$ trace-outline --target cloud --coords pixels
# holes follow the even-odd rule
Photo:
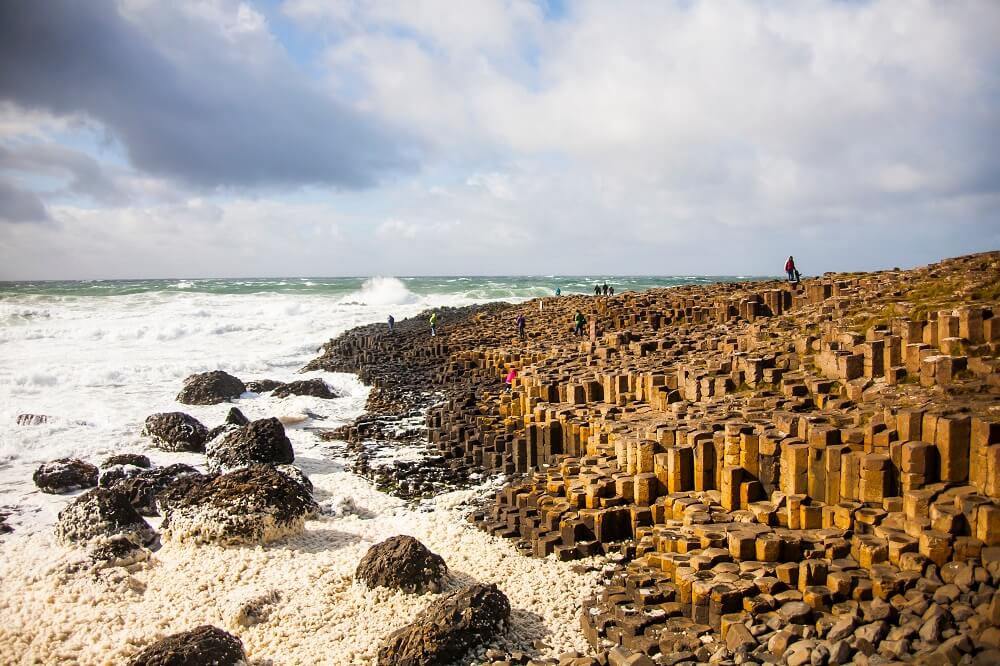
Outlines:
[[[40,222],[48,220],[49,216],[44,205],[37,195],[32,192],[22,189],[0,177],[0,221],[13,223]]]
[[[186,5],[100,0],[84,3],[56,0],[47,3],[13,2],[0,4],[0,99],[27,109],[39,109],[59,115],[83,114],[101,123],[121,142],[134,168],[199,187],[324,184],[348,188],[372,187],[385,173],[413,166],[415,159],[403,136],[317,89],[292,63],[267,30],[265,18],[246,5],[223,2]]]
[[[55,194],[69,194],[83,196],[100,203],[114,205],[124,203],[128,197],[106,170],[97,160],[82,152],[49,142],[34,142],[25,144],[6,145],[0,144],[0,171],[20,172],[37,176],[41,175],[67,179],[65,186],[55,190]]]

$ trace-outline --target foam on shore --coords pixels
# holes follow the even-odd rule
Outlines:
[[[461,496],[441,496],[434,511],[420,511],[373,489],[368,482],[348,472],[313,473],[317,500],[352,499],[353,509],[340,517],[324,516],[306,523],[306,532],[265,547],[226,547],[168,543],[131,573],[119,568],[68,574],[66,565],[80,558],[80,552],[58,548],[51,537],[42,533],[5,545],[0,568],[0,663],[93,664],[122,663],[155,639],[209,622],[240,636],[251,660],[287,664],[373,664],[380,639],[408,622],[438,595],[410,595],[383,589],[370,590],[352,580],[355,567],[371,544],[397,534],[410,534],[444,557],[451,571],[446,591],[475,582],[496,583],[512,602],[511,629],[495,643],[504,650],[527,649],[538,639],[550,647],[549,654],[588,647],[578,627],[579,603],[595,586],[597,573],[577,574],[569,564],[523,557],[506,541],[491,537],[464,522],[460,510],[450,508]],[[242,599],[257,603],[251,614],[259,623],[244,627],[248,613]],[[39,553],[49,553],[41,565]]]

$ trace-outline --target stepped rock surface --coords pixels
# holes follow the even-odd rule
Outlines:
[[[608,557],[603,586],[584,601],[579,622],[595,653],[577,663],[664,664],[712,660],[724,663],[998,663],[1000,627],[1000,252],[951,259],[913,270],[828,274],[800,282],[758,281],[689,286],[604,297],[574,296],[439,311],[438,336],[429,336],[426,314],[398,323],[391,334],[383,324],[360,327],[331,340],[307,369],[355,372],[372,387],[366,416],[334,434],[353,442],[360,470],[400,495],[500,472],[510,480],[489,506],[469,517],[484,530],[512,540],[524,555],[569,560],[596,555]],[[393,445],[425,441],[433,455],[417,467],[368,465],[363,442],[374,438]],[[588,320],[581,337],[571,332],[577,310]],[[520,340],[514,322],[519,313],[527,318],[526,339]],[[509,392],[502,382],[512,368],[518,372]]]

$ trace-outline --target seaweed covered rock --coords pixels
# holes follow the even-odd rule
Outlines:
[[[246,391],[246,387],[241,380],[223,371],[217,370],[208,372],[195,374],[186,378],[182,389],[176,399],[179,403],[193,405],[205,405],[222,403],[237,398]]]
[[[108,486],[125,495],[131,504],[143,515],[151,516],[158,515],[159,510],[156,501],[158,495],[172,486],[180,479],[187,477],[199,477],[204,476],[192,466],[181,463],[176,463],[165,467],[148,470],[142,470],[126,475],[111,482]],[[112,472],[108,471],[102,478],[101,482]]]
[[[106,539],[101,539],[95,542],[88,555],[92,568],[127,567],[148,560],[151,554],[149,550],[131,539],[128,535],[116,535]]]
[[[277,387],[273,391],[272,396],[280,398],[287,397],[293,395],[311,396],[323,399],[331,399],[341,397],[335,392],[320,378],[314,378],[307,380],[300,380],[287,383]]]
[[[294,453],[290,442],[280,421],[274,417],[254,421],[247,425],[230,431],[211,441],[206,452],[209,471],[218,472],[234,469],[255,463],[270,464],[274,465],[294,462]]]
[[[255,464],[211,479],[208,483],[194,485],[165,510],[165,517],[162,525],[165,539],[226,544],[264,543],[302,531],[306,516],[318,511],[318,506],[305,488],[268,465]]]
[[[258,394],[271,391],[283,385],[283,383],[275,380],[267,379],[263,379],[259,380],[253,380],[246,382],[245,386],[247,391],[253,392]]]
[[[101,468],[107,468],[119,465],[129,465],[147,469],[151,467],[151,462],[147,455],[131,453],[119,453],[110,456],[101,463]]]
[[[245,663],[247,659],[242,642],[239,638],[212,625],[202,625],[192,630],[168,636],[145,648],[129,662],[130,666],[234,666]]]
[[[32,478],[35,484],[42,492],[51,493],[61,493],[76,489],[91,488],[98,484],[99,471],[97,467],[78,459],[68,458],[62,458],[44,463],[35,471]]]
[[[125,495],[115,490],[106,488],[94,488],[76,499],[59,513],[55,531],[57,539],[64,544],[82,544],[98,539],[110,538],[121,535],[138,544],[146,544],[152,542],[156,536],[155,532],[130,503]]]
[[[193,417],[182,412],[155,413],[146,418],[142,435],[151,437],[155,446],[166,451],[174,451],[203,452],[208,433],[207,428],[199,421]]]
[[[251,421],[242,412],[238,407],[231,407],[227,414],[225,421],[226,424],[230,424],[238,426],[243,426],[248,425]]]
[[[476,584],[442,597],[420,613],[412,623],[392,633],[384,639],[378,650],[377,665],[382,666],[427,666],[448,664],[461,658],[468,650],[491,640],[506,623],[510,615],[510,605],[506,596],[494,585]]]
[[[410,536],[400,534],[372,546],[367,552],[357,567],[355,576],[371,587],[384,587],[418,593],[426,591],[440,592],[442,579],[447,574],[447,567],[442,557],[432,552],[418,540]]]

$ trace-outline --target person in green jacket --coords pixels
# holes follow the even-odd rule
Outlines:
[[[437,322],[438,320],[436,311],[430,317],[429,321],[430,325],[431,335],[434,336],[436,335]]]
[[[574,318],[575,324],[574,334],[580,336],[584,336],[584,327],[586,324],[586,319],[584,315],[578,309]]]

